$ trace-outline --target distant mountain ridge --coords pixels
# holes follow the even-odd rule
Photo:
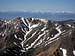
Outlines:
[[[62,21],[62,20],[75,19],[75,13],[62,12],[53,13],[51,12],[42,12],[44,13],[40,12],[0,12],[0,18],[4,18],[8,19],[9,17],[9,19],[14,18],[19,16],[27,18],[27,17],[38,18],[44,18],[50,20],[58,20]]]

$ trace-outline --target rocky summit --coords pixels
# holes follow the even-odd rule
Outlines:
[[[17,56],[74,56],[75,54],[75,22],[74,20],[58,21],[53,21],[45,19],[33,18],[29,18],[17,17],[17,18],[9,20],[0,20],[0,56],[12,56],[10,55]]]

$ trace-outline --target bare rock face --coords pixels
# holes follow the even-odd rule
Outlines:
[[[67,55],[70,56],[72,55],[73,56],[73,52],[71,51],[75,50],[75,44],[74,46],[75,40],[74,42],[75,36],[74,38],[75,33],[74,35],[75,31],[75,26],[74,22],[72,23],[73,22],[69,23],[65,23],[61,24],[58,22],[56,22],[56,23],[49,20],[41,19],[27,18],[27,19],[20,17],[17,18],[13,20],[9,20],[3,21],[1,19],[0,24],[0,56],[7,56],[5,55],[9,56],[8,55],[12,56],[10,55],[17,56],[63,56],[63,53],[61,52],[62,50],[63,48],[67,50]],[[60,49],[61,47],[62,49]]]

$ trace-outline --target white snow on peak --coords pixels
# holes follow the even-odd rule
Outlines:
[[[63,54],[63,56],[67,56],[67,50],[62,48],[59,49],[62,50]]]
[[[35,18],[32,18],[32,22],[34,19]]]
[[[29,30],[31,28],[31,24],[27,18],[26,21],[28,24]],[[32,18],[32,20],[33,20],[33,19]]]
[[[40,26],[38,25],[40,24],[35,24],[31,26],[30,29],[33,28]]]
[[[6,20],[3,22],[8,22]]]
[[[46,19],[38,19],[45,23],[47,23],[49,21]]]
[[[26,21],[25,23],[23,16],[21,19],[26,26],[27,26]]]

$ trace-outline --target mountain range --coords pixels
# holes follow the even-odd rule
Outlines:
[[[56,13],[50,12],[0,12],[0,20],[2,18],[11,19],[12,17],[12,19],[19,16],[27,18],[29,17],[36,18],[41,18],[51,20],[59,20],[59,21],[72,19],[75,20],[75,13],[65,12],[54,12]]]
[[[70,19],[72,20],[60,21],[53,21],[45,19],[37,18],[31,18],[19,17],[15,17],[17,18],[10,20],[12,19],[8,20],[7,19],[5,20],[0,20],[0,56],[12,56],[10,55],[17,56],[63,56],[67,55],[68,56],[74,56],[75,54],[75,20]]]

